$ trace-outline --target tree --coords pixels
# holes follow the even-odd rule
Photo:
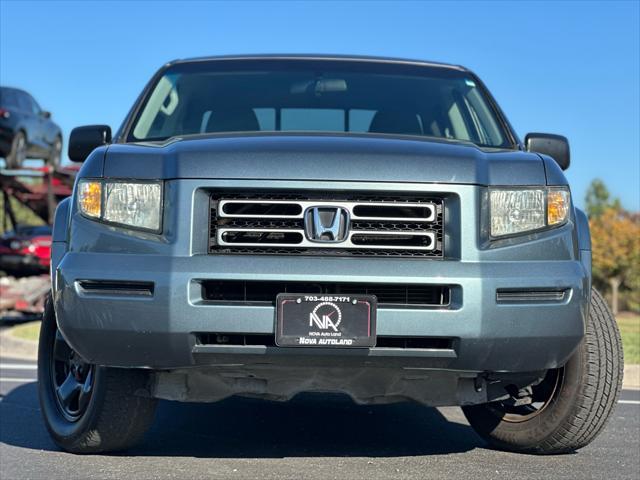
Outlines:
[[[637,277],[640,264],[640,222],[637,214],[633,214],[625,211],[619,207],[611,206],[603,209],[590,218],[590,223],[592,242],[593,276],[596,282],[607,282],[611,290],[611,303],[613,313],[617,315],[619,308],[619,293],[622,286],[632,289],[637,290],[638,286]]]
[[[606,209],[611,208],[621,209],[621,205],[619,199],[610,200],[610,194],[604,182],[600,179],[594,179],[591,183],[587,191],[585,200],[586,202],[586,213],[591,218],[599,217]]]

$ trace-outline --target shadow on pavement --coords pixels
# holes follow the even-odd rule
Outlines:
[[[464,452],[484,445],[469,426],[448,421],[438,410],[411,403],[375,406],[362,406],[354,404],[347,396],[316,394],[304,394],[284,403],[234,397],[215,404],[186,404],[160,401],[155,423],[140,445],[119,455],[128,456],[149,456],[223,458],[264,458],[307,457],[384,457],[429,455]],[[43,424],[38,407],[36,383],[21,385],[10,392],[1,401],[0,442],[24,448],[57,451]]]

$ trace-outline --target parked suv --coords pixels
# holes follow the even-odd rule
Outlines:
[[[69,158],[83,162],[72,197],[57,208],[52,245],[52,293],[41,330],[38,373],[42,413],[54,441],[67,451],[83,453],[124,449],[138,441],[152,421],[156,399],[211,402],[236,394],[284,401],[304,391],[346,392],[358,403],[375,404],[411,400],[430,406],[461,405],[472,427],[494,447],[522,452],[562,454],[585,446],[602,430],[620,391],[623,363],[619,332],[601,296],[591,288],[591,249],[587,216],[574,206],[563,170],[569,166],[569,148],[565,137],[530,133],[522,143],[478,77],[463,67],[423,62],[377,58],[312,56],[212,57],[171,62],[153,77],[113,138],[107,126],[80,127],[71,133]]]
[[[30,94],[18,88],[0,87],[0,157],[4,157],[6,168],[20,168],[26,158],[44,159],[48,164],[55,166],[59,165],[62,148],[62,135],[60,127],[51,120],[51,113],[42,109]]]

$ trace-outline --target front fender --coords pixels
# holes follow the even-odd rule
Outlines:
[[[583,211],[575,207],[576,230],[576,234],[578,238],[578,243],[580,258],[580,260],[588,276],[589,283],[587,292],[591,292],[592,276],[592,263],[591,240],[589,223],[588,218],[584,211]]]
[[[57,207],[55,212],[52,236],[52,242],[67,242],[68,231],[69,223],[70,197],[67,197],[60,202]]]
[[[575,209],[576,223],[576,233],[578,237],[578,243],[580,251],[591,251],[591,242],[590,229],[589,225],[588,218],[584,211],[577,208]]]
[[[50,268],[52,285],[55,291],[55,285],[56,269],[67,250],[68,243],[69,217],[71,199],[68,197],[61,201],[58,205],[55,212],[52,235],[51,254],[51,261]]]

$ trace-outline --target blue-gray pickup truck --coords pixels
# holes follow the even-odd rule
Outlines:
[[[428,406],[461,405],[471,426],[493,447],[527,453],[565,453],[584,447],[601,431],[619,395],[623,366],[621,342],[614,318],[591,284],[591,248],[587,217],[574,206],[563,170],[569,166],[569,144],[563,136],[533,133],[520,140],[480,78],[463,67],[428,62],[368,57],[271,55],[202,58],[175,61],[163,66],[150,81],[115,134],[105,125],[79,127],[70,134],[69,158],[83,163],[72,196],[57,208],[52,243],[52,293],[45,312],[39,346],[39,392],[44,421],[57,445],[77,454],[121,450],[137,442],[152,422],[157,399],[210,403],[236,394],[285,401],[302,392],[341,392],[366,405],[412,400]]]

